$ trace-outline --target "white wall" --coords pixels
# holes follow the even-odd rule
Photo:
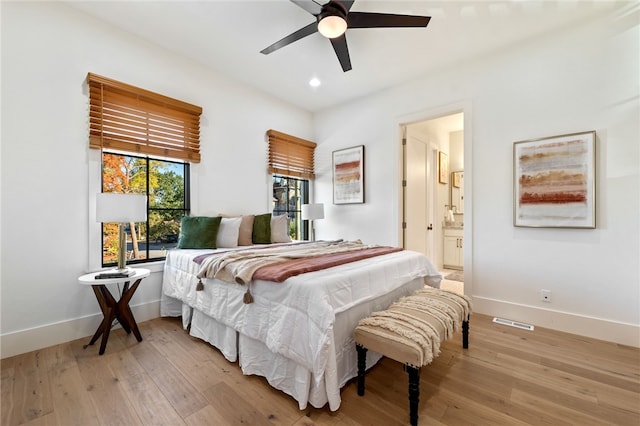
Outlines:
[[[414,81],[315,115],[319,164],[329,164],[332,150],[363,144],[366,148],[366,201],[364,205],[331,206],[331,167],[320,168],[316,185],[316,201],[326,203],[325,219],[317,223],[318,238],[361,238],[369,243],[398,244],[399,202],[399,125],[409,117],[432,118],[432,111],[450,112],[449,106],[465,105],[465,290],[473,292],[475,311],[640,347],[640,261],[639,90],[638,86],[640,41],[637,8],[635,14],[602,16],[600,20],[519,45],[509,51]],[[589,130],[597,130],[597,229],[534,229],[513,227],[512,148],[515,141]],[[552,304],[541,302],[540,289],[552,290]]]
[[[462,129],[458,131],[454,131],[449,133],[449,137],[450,170],[451,172],[460,171],[464,169],[464,133]]]
[[[90,335],[100,322],[99,308],[91,289],[77,284],[77,277],[88,270],[88,252],[100,250],[89,246],[89,234],[96,226],[89,217],[94,195],[88,186],[100,176],[89,176],[96,153],[88,149],[88,98],[85,82],[86,72],[92,72],[202,106],[201,133],[202,162],[192,167],[194,189],[192,200],[195,214],[217,214],[221,212],[266,212],[270,210],[266,164],[265,130],[272,128],[309,139],[313,136],[312,115],[216,74],[197,64],[122,32],[61,3],[2,2],[2,188],[1,317],[2,357]],[[159,267],[141,286],[132,302],[139,320],[157,316],[161,282]]]

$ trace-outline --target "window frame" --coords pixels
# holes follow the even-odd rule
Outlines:
[[[298,231],[296,236],[298,240],[307,240],[309,237],[309,227],[308,220],[302,220],[301,215],[301,208],[302,204],[308,204],[310,197],[310,180],[304,178],[272,173],[272,198],[274,199],[273,203],[272,214],[274,216],[286,214],[289,218],[289,221],[294,220],[296,225],[295,228]],[[275,201],[276,183],[276,179],[281,179],[289,181],[294,181],[300,183],[300,199],[296,204],[295,208],[289,208],[291,203],[287,202],[285,205],[285,209],[276,208],[279,204]],[[291,186],[287,184],[286,188],[291,188]],[[295,215],[292,218],[291,214]]]
[[[143,222],[136,222],[144,225],[146,238],[145,242],[145,257],[140,259],[126,259],[126,265],[146,264],[156,262],[164,262],[167,256],[156,257],[150,258],[149,226],[149,220],[150,212],[155,211],[181,211],[183,216],[189,215],[191,211],[191,164],[171,158],[162,158],[146,155],[134,155],[128,152],[112,151],[105,151],[101,152],[100,165],[100,192],[103,192],[104,184],[104,171],[102,155],[115,155],[137,159],[145,160],[145,195],[149,195],[150,161],[157,161],[180,165],[183,167],[183,190],[184,196],[182,208],[162,208],[152,207],[151,202],[147,201],[147,220]],[[108,268],[116,265],[118,261],[110,262],[105,262],[103,253],[105,241],[104,240],[104,224],[100,223],[100,239],[99,256],[101,268]]]

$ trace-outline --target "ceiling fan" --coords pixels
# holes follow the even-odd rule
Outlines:
[[[422,16],[361,12],[349,12],[355,0],[331,0],[325,4],[321,4],[313,0],[289,0],[316,17],[316,21],[294,32],[262,50],[261,53],[266,55],[316,32],[330,39],[332,45],[344,72],[352,69],[345,33],[348,28],[372,28],[395,27],[427,27],[431,17]]]

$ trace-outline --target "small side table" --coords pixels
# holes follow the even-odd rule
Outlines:
[[[84,275],[78,278],[79,283],[85,285],[91,285],[103,314],[103,319],[91,340],[84,348],[95,343],[102,334],[99,355],[103,355],[105,351],[106,346],[114,319],[117,319],[121,326],[128,334],[133,333],[139,343],[142,338],[132,312],[129,306],[129,302],[137,289],[142,280],[150,275],[150,269],[134,268],[135,274],[129,277],[123,278],[98,279],[94,278],[105,271],[96,272]],[[108,284],[116,284],[119,283],[124,283],[121,295],[117,301],[106,286]],[[130,282],[135,282],[130,287]]]

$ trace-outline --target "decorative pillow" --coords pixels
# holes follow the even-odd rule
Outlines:
[[[224,218],[242,217],[242,220],[240,226],[238,238],[238,246],[248,246],[253,244],[252,237],[254,219],[254,215],[247,215],[237,216],[224,214],[220,214]]]
[[[216,239],[221,221],[221,217],[200,217],[184,216],[181,221],[180,235],[177,248],[190,249],[216,248]]]
[[[286,215],[272,216],[270,225],[271,227],[271,243],[284,243],[291,242],[291,239],[289,235],[289,217],[285,214]]]
[[[239,229],[242,221],[242,217],[238,217],[234,218],[222,218],[221,220],[219,229],[217,234],[216,243],[217,248],[233,248],[238,246]]]
[[[267,244],[271,243],[271,213],[266,213],[268,214],[255,215],[254,219],[253,228],[252,240],[253,244]]]
[[[253,244],[252,235],[253,231],[254,219],[255,215],[242,215],[242,221],[240,226],[238,244],[240,246],[248,246]]]

